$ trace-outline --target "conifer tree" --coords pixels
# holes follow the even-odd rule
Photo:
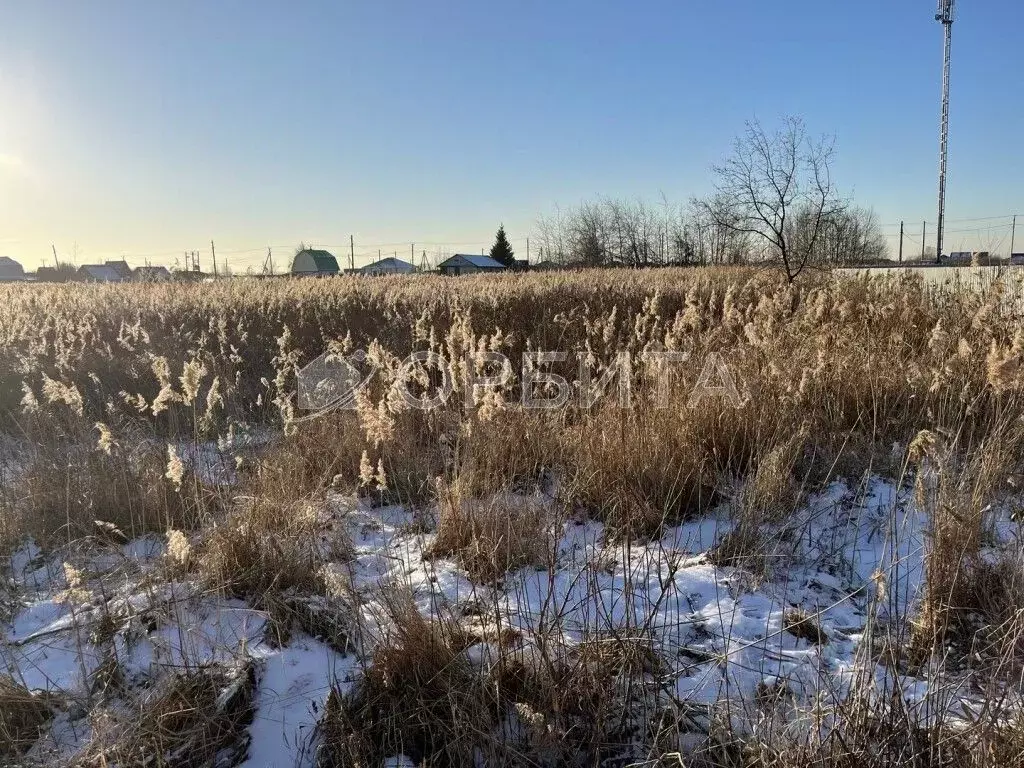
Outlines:
[[[501,225],[496,235],[496,240],[490,251],[490,257],[510,269],[515,266],[514,253],[507,238],[503,225]]]

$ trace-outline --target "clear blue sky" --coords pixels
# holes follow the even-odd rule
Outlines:
[[[520,252],[539,215],[598,196],[683,201],[710,188],[709,165],[721,158],[750,116],[769,124],[785,113],[804,117],[811,131],[835,133],[839,152],[834,174],[844,190],[890,225],[905,219],[918,238],[921,219],[935,220],[941,37],[933,0],[804,0],[703,2],[618,0],[486,2],[176,0],[172,2],[0,0],[0,252],[35,267],[54,243],[63,258],[76,246],[79,263],[122,255],[168,263],[184,249],[208,249],[211,237],[237,269],[260,262],[267,244],[287,248],[303,240],[337,247],[354,234],[358,253],[426,248],[472,250],[488,244],[501,220]],[[1008,233],[1008,220],[960,223],[964,219],[1024,212],[1024,4],[1017,0],[961,1],[954,36],[948,243],[995,248]],[[986,227],[976,235],[955,230]]]

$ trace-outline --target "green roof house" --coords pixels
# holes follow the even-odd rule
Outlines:
[[[290,272],[294,275],[303,276],[323,276],[339,274],[339,266],[335,256],[325,250],[309,249],[304,249],[295,254]]]

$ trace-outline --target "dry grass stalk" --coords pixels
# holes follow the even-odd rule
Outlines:
[[[1020,564],[1010,559],[996,564],[981,550],[990,537],[991,503],[996,500],[1003,479],[1017,467],[1023,431],[1017,423],[1000,426],[965,458],[961,458],[949,443],[933,432],[921,432],[910,447],[911,456],[918,461],[915,494],[919,507],[929,515],[931,525],[925,567],[925,590],[914,626],[911,656],[919,661],[936,652],[943,652],[951,641],[969,653],[974,652],[976,636],[982,627],[1000,627],[1014,616],[1014,606],[1021,595]]]
[[[449,621],[431,622],[423,618],[407,593],[391,592],[386,604],[393,631],[349,696],[332,695],[319,727],[321,748],[317,763],[322,766],[369,765],[396,754],[405,754],[416,762],[427,760],[430,764],[472,765],[474,750],[487,743],[497,722],[493,690],[489,690],[460,651],[463,635]]]
[[[348,542],[340,530],[331,530],[325,521],[326,512],[322,504],[312,501],[281,502],[265,498],[256,498],[243,502],[243,506],[210,532],[195,560],[198,570],[212,587],[224,589],[227,593],[259,601],[271,596],[291,591],[302,593],[322,591],[320,572],[326,562],[347,559],[350,554]]]
[[[31,692],[7,676],[0,676],[0,758],[15,760],[34,744],[47,724],[55,714],[54,706],[47,695]]]
[[[828,635],[822,628],[816,616],[797,608],[792,608],[784,611],[782,623],[784,630],[795,637],[807,640],[810,643],[818,645],[826,645],[829,641]]]
[[[83,768],[104,768],[111,765],[151,765],[172,768],[211,764],[216,756],[227,759],[227,750],[233,750],[236,758],[244,756],[246,741],[245,729],[252,717],[252,699],[255,688],[255,669],[247,666],[236,670],[209,668],[168,675],[119,716],[111,712],[98,718],[93,737],[78,762]]]
[[[508,496],[495,496],[488,500],[464,499],[457,489],[441,489],[441,505],[436,537],[426,554],[430,557],[457,557],[475,581],[486,584],[500,579],[509,571],[526,566],[538,566],[548,562],[553,544],[555,523],[550,505],[531,498]]]
[[[63,543],[96,533],[97,521],[133,538],[148,532],[161,532],[170,528],[192,528],[209,519],[221,504],[217,492],[201,483],[191,471],[184,470],[177,484],[166,477],[165,449],[139,444],[130,452],[123,450],[107,452],[80,445],[67,445],[52,437],[36,443],[34,455],[26,471],[14,483],[14,500],[9,513],[19,522],[20,534],[33,536],[42,543]]]
[[[599,635],[573,646],[558,639],[555,627],[546,639],[510,631],[491,633],[461,626],[449,618],[428,620],[421,616],[406,593],[392,593],[386,601],[391,632],[374,654],[373,662],[348,696],[332,695],[320,727],[320,766],[375,764],[385,757],[400,753],[425,764],[472,765],[475,754],[491,766],[593,764],[602,760],[650,754],[672,739],[674,707],[654,683],[665,670],[649,632]],[[468,653],[479,642],[488,643],[487,664],[471,663]]]

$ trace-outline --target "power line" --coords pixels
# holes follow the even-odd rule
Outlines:
[[[949,223],[957,223],[1003,219],[1012,219],[1012,217],[1019,214],[1006,214],[1008,215],[969,218],[957,219],[945,219]]]
[[[950,234],[971,233],[987,233],[991,234],[999,231],[1008,230],[1011,228],[1011,224],[1007,222],[1007,224],[996,226],[973,228],[965,228],[949,230],[945,231]]]
[[[948,224],[951,223],[968,223],[1000,220],[1008,222],[1012,221],[1014,216],[1022,216],[1023,214],[1005,214],[1007,215],[976,217],[952,219],[947,218],[943,220]],[[897,233],[901,223],[897,222],[893,224],[878,225],[881,230],[895,230]],[[935,223],[934,219],[928,221],[929,226],[933,226]]]

